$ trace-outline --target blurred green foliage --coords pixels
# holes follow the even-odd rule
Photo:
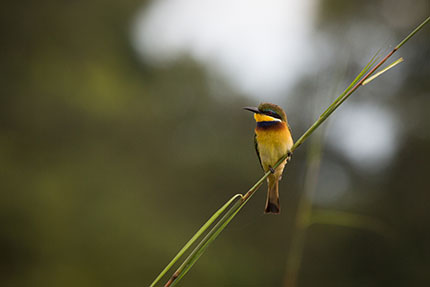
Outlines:
[[[261,174],[253,148],[253,121],[239,109],[251,101],[224,86],[226,96],[221,99],[213,97],[202,67],[186,57],[172,66],[155,68],[140,61],[131,46],[129,38],[130,23],[145,1],[23,1],[4,3],[0,13],[1,41],[0,92],[0,191],[0,286],[144,286],[149,284],[179,249],[207,218],[233,194],[246,191]],[[405,144],[392,166],[376,178],[358,173],[332,151],[328,151],[327,158],[341,162],[353,177],[352,191],[337,202],[336,208],[351,210],[379,218],[391,226],[398,236],[392,240],[365,231],[319,226],[311,229],[306,244],[300,286],[405,286],[421,286],[430,280],[430,247],[428,163],[430,159],[429,108],[429,64],[430,55],[428,27],[409,46],[411,66],[406,67],[405,82],[391,102],[403,119]],[[264,192],[258,193],[236,220],[201,259],[186,278],[185,286],[280,286],[283,277],[296,199],[303,185],[304,155],[297,151],[281,184],[283,213],[278,217],[263,216]],[[294,103],[287,109],[296,139],[309,123],[299,116],[310,97],[298,87]]]

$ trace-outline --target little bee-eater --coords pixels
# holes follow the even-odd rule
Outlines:
[[[255,130],[255,136],[254,138],[256,151],[261,165],[265,172],[270,170],[271,172],[267,179],[268,186],[267,201],[266,199],[265,213],[279,213],[280,209],[278,183],[282,176],[283,171],[287,161],[291,155],[291,149],[293,145],[293,140],[291,135],[291,131],[288,124],[286,115],[282,108],[274,104],[268,103],[262,103],[257,107],[245,107],[245,109],[254,113],[254,117],[257,124]],[[274,171],[273,166],[277,163],[280,158],[288,153],[288,158],[283,162]]]

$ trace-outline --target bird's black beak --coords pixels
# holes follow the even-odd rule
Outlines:
[[[250,111],[254,113],[260,113],[262,112],[257,109],[259,108],[253,107],[243,107],[244,110],[246,110]]]

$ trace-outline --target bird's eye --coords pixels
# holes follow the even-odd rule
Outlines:
[[[276,112],[270,111],[269,110],[268,115],[275,118],[279,118],[278,114],[274,113]]]

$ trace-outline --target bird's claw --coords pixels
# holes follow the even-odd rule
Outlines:
[[[289,162],[290,161],[292,156],[292,152],[290,150],[289,152],[288,150],[287,155],[286,161]]]
[[[270,166],[269,165],[269,169],[272,174],[274,174],[275,173],[275,169],[274,169]]]

